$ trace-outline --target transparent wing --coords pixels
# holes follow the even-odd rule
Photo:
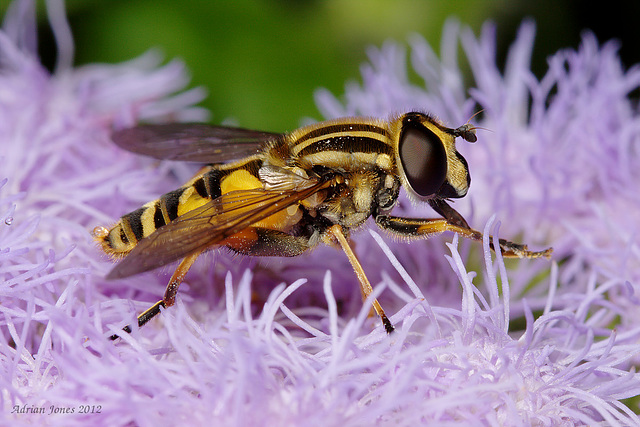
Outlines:
[[[194,210],[187,212],[140,241],[130,253],[113,268],[106,278],[112,279],[126,277],[157,268],[182,258],[196,251],[204,250],[245,229],[251,225],[311,196],[320,190],[330,185],[331,181],[321,181],[301,191],[284,191],[276,192],[259,189],[234,191],[223,195]]]
[[[189,123],[171,123],[173,124],[142,125],[114,132],[111,137],[114,143],[125,150],[159,159],[200,162],[205,163],[219,163],[237,159],[259,152],[266,142],[281,137],[281,134],[256,131],[238,128]]]

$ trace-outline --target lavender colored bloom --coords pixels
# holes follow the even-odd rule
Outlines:
[[[632,367],[640,350],[635,291],[638,284],[637,192],[640,131],[636,110],[626,96],[640,84],[638,69],[622,71],[613,44],[600,46],[586,35],[580,50],[561,52],[550,59],[549,73],[537,82],[527,67],[533,40],[533,26],[525,23],[512,49],[504,76],[495,68],[493,27],[487,26],[479,38],[451,23],[445,28],[441,61],[418,36],[411,40],[412,67],[425,81],[419,85],[409,82],[401,46],[391,43],[371,52],[371,64],[363,67],[363,83],[348,85],[344,102],[322,91],[317,100],[327,117],[355,114],[382,116],[411,109],[433,111],[452,125],[462,124],[478,108],[485,108],[478,125],[489,129],[474,146],[462,146],[474,179],[470,195],[455,205],[475,224],[485,224],[485,235],[517,236],[534,245],[555,245],[558,263],[539,260],[505,264],[499,255],[491,257],[488,246],[447,237],[409,244],[389,241],[373,231],[356,236],[356,249],[398,331],[388,337],[360,300],[355,278],[344,256],[333,248],[320,248],[309,256],[286,260],[257,260],[217,254],[204,256],[189,275],[175,305],[144,328],[113,342],[106,339],[162,294],[170,269],[113,282],[102,279],[112,264],[92,242],[89,231],[181,184],[193,172],[188,165],[161,163],[122,151],[109,142],[110,129],[144,121],[203,120],[207,114],[193,105],[203,96],[199,89],[184,91],[186,72],[178,61],[161,66],[153,52],[126,64],[70,68],[73,46],[60,2],[49,1],[50,17],[62,53],[55,74],[49,75],[36,60],[33,2],[14,2],[0,33],[0,354],[1,425],[381,425],[437,424],[509,425],[640,424],[640,419],[620,401],[640,393],[640,379]],[[477,82],[467,95],[455,55],[460,39]],[[423,216],[426,210],[403,200],[397,211]],[[525,326],[517,333],[510,322],[523,317]]]

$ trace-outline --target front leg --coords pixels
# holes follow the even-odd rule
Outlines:
[[[379,215],[374,219],[379,227],[397,236],[405,238],[427,238],[433,235],[448,231],[454,232],[473,240],[482,241],[482,233],[471,228],[451,223],[446,219],[415,219],[396,217],[383,215]],[[548,248],[542,251],[529,251],[526,245],[514,243],[503,239],[499,239],[499,244],[501,252],[504,257],[517,258],[537,258],[544,257],[549,258],[552,252],[553,248]],[[495,251],[493,244],[493,239],[490,235],[490,248]]]

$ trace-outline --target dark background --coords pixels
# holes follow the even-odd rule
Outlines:
[[[533,66],[534,71],[539,78],[546,70],[546,57],[563,47],[579,47],[581,33],[587,29],[593,30],[601,43],[614,37],[621,42],[621,58],[627,67],[640,62],[640,1],[612,1],[595,3],[577,0],[509,1],[460,0],[456,1],[384,0],[244,0],[222,1],[194,0],[67,0],[67,12],[75,40],[77,65],[95,62],[115,63],[134,58],[151,48],[159,48],[167,59],[182,58],[192,74],[192,86],[204,86],[210,93],[203,105],[211,111],[213,124],[231,117],[244,127],[275,131],[290,130],[299,126],[301,117],[321,118],[314,104],[313,93],[317,87],[326,87],[335,94],[341,94],[346,81],[360,78],[359,66],[366,60],[366,48],[372,45],[379,46],[388,38],[404,43],[408,34],[416,32],[424,36],[437,52],[444,21],[450,17],[455,17],[478,33],[483,21],[493,20],[498,26],[498,58],[503,59],[523,18],[530,17],[536,21],[537,29]],[[46,18],[43,1],[39,1],[40,54],[45,64],[51,68],[55,61],[55,46]],[[1,0],[0,13],[4,14],[9,1]]]

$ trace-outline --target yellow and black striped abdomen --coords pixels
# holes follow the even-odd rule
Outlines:
[[[94,230],[94,235],[106,253],[116,258],[120,258],[128,254],[137,244],[141,240],[185,213],[197,208],[218,197],[233,190],[255,188],[262,187],[261,183],[257,177],[260,161],[255,158],[239,164],[208,166],[191,180],[181,187],[164,195],[159,198],[144,205],[140,208],[123,216],[111,229],[99,227]]]

